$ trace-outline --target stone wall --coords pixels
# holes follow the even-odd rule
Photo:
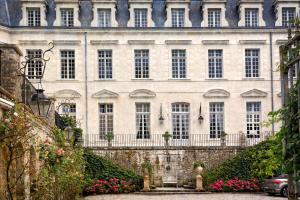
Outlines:
[[[197,148],[175,149],[115,149],[111,150],[107,149],[103,150],[92,150],[97,154],[103,156],[124,167],[132,170],[139,174],[142,174],[141,164],[146,160],[150,161],[153,167],[153,174],[152,183],[157,186],[162,186],[163,181],[165,183],[177,182],[179,186],[185,185],[186,184],[194,179],[193,166],[193,162],[200,160],[205,164],[205,168],[208,169],[213,167],[236,155],[236,154],[243,149],[238,148],[224,147],[217,147],[215,148]]]

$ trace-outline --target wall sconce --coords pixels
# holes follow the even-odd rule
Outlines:
[[[200,102],[199,115],[198,120],[200,124],[203,122],[204,118],[202,115],[202,109],[201,104]]]
[[[32,107],[37,107],[38,110],[37,110],[40,117],[47,118],[51,108],[52,102],[52,100],[45,95],[43,89],[36,89],[36,93],[32,95],[31,104]]]
[[[162,103],[160,106],[160,113],[159,120],[161,124],[163,123],[164,119],[162,111]]]

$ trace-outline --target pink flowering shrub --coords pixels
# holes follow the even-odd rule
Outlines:
[[[257,192],[260,190],[258,181],[254,179],[252,180],[241,180],[236,178],[224,182],[223,180],[219,180],[215,182],[209,186],[209,189],[216,192]]]
[[[124,180],[122,180],[115,178],[110,178],[107,180],[98,180],[91,186],[85,189],[85,193],[88,195],[89,194],[99,194],[118,193],[129,193],[134,191],[134,189],[131,185],[131,183]]]

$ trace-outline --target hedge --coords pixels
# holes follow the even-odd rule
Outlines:
[[[137,175],[132,171],[123,168],[117,165],[111,161],[95,154],[92,152],[88,150],[87,149],[84,153],[84,159],[86,163],[85,166],[85,175],[86,179],[89,179],[93,181],[100,180],[108,180],[111,178],[116,178],[122,180],[124,180],[131,183],[131,186],[135,188],[133,189],[136,191],[140,190],[143,185],[143,180],[141,176]]]
[[[227,181],[231,179],[249,180],[256,179],[260,181],[269,176],[279,173],[281,165],[281,161],[280,160],[281,156],[281,152],[279,147],[279,143],[274,139],[269,139],[245,150],[240,153],[231,159],[224,162],[218,166],[212,169],[205,171],[203,175],[204,183],[206,187],[215,182],[219,180]]]

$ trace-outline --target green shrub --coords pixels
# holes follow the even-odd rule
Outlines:
[[[207,170],[203,175],[205,187],[219,180],[227,181],[231,179],[237,178],[243,180],[247,180],[256,179],[260,181],[269,176],[276,174],[280,169],[281,165],[280,156],[281,158],[281,153],[279,149],[277,140],[273,139],[270,139],[247,149],[243,151],[233,158],[228,160],[213,169]]]
[[[86,179],[97,180],[108,180],[111,178],[116,178],[122,180],[126,180],[126,181],[131,183],[134,188],[134,192],[140,190],[143,185],[143,180],[141,176],[137,175],[132,171],[125,169],[122,168],[111,161],[95,154],[92,152],[87,150],[84,152],[85,166],[85,175]]]

